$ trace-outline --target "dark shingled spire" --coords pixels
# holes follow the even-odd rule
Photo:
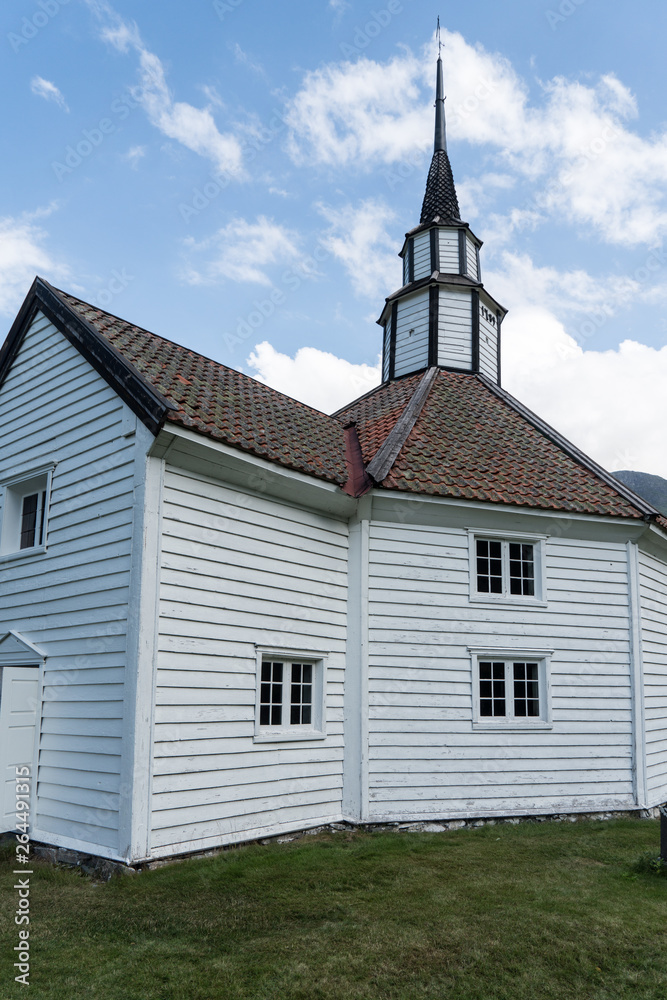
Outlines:
[[[441,224],[461,224],[460,213],[446,142],[445,107],[442,62],[440,55],[437,63],[435,138],[433,159],[430,166],[420,220],[420,224],[426,224],[438,217]]]

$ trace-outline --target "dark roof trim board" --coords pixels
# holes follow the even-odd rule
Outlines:
[[[386,438],[366,468],[366,472],[376,483],[380,483],[386,478],[415,424],[421,412],[438,373],[438,368],[434,366],[427,370],[405,408]]]
[[[168,413],[178,409],[151,385],[131,364],[82,317],[75,313],[68,304],[63,301],[58,292],[43,279],[36,277],[11,329],[0,356],[0,384],[2,384],[17,354],[29,325],[39,309],[91,365],[149,429],[154,434],[158,433]]]
[[[560,434],[552,427],[485,375],[478,373],[477,377],[482,381],[485,386],[531,424],[542,434],[560,448],[573,459],[593,473],[644,514],[645,520],[651,520],[660,516],[660,512],[607,471]]]

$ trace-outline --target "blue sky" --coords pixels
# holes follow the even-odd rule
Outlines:
[[[386,295],[400,285],[399,251],[405,231],[418,222],[432,144],[436,15],[442,16],[450,153],[463,216],[485,243],[481,257],[486,288],[510,310],[504,326],[503,385],[610,469],[629,468],[667,475],[662,429],[667,412],[667,204],[667,132],[663,74],[667,8],[656,0],[635,7],[620,0],[479,0],[440,8],[423,0],[283,0],[204,0],[151,4],[114,0],[6,0],[0,12],[5,149],[0,216],[0,311],[7,330],[36,273],[114,313],[330,411],[376,384],[381,331],[375,323]]]

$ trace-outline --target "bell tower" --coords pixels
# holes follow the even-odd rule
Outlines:
[[[403,261],[403,286],[388,297],[378,322],[384,329],[382,372],[382,383],[434,366],[460,371],[484,374],[500,385],[500,327],[506,312],[485,290],[481,280],[480,251],[482,243],[461,218],[447,147],[442,59],[440,53],[437,61],[434,152],[429,171],[419,225],[407,233],[400,255]]]

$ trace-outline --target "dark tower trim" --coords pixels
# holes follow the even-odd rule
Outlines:
[[[438,363],[438,344],[439,322],[439,286],[430,286],[429,293],[429,329],[428,352],[428,367],[432,367]]]
[[[430,266],[431,274],[435,271],[439,271],[439,234],[437,229],[433,228],[430,232]]]
[[[467,275],[467,244],[465,230],[459,230],[458,233],[459,255],[459,273],[463,276]]]
[[[414,282],[414,239],[412,236],[408,242],[407,255],[408,253],[408,282],[410,283]]]
[[[479,373],[480,341],[480,325],[479,321],[480,305],[480,298],[478,290],[473,290],[471,296],[471,307],[472,347],[471,370],[476,373]]]
[[[501,335],[502,313],[498,310],[496,311],[497,327],[497,341],[496,345],[497,361],[497,383],[500,388],[501,382]]]
[[[389,356],[388,379],[390,381],[394,379],[395,375],[396,334],[398,304],[396,300],[392,305],[391,318],[391,329],[389,347]]]

